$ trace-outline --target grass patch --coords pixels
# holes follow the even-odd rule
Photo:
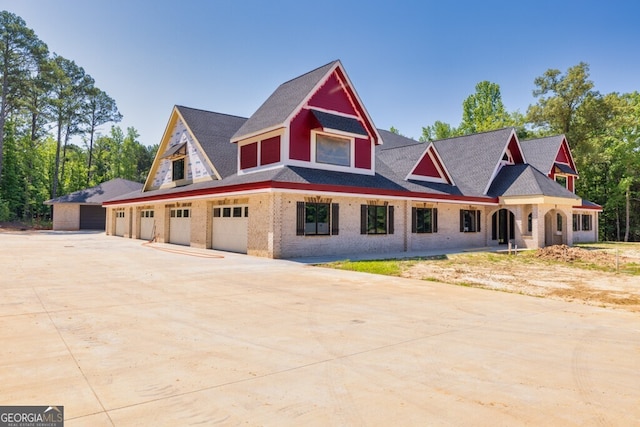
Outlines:
[[[402,271],[400,264],[403,261],[395,260],[381,260],[359,261],[351,261],[347,260],[345,261],[339,261],[328,264],[326,266],[333,268],[351,271],[364,272],[374,274],[393,276],[400,276]]]

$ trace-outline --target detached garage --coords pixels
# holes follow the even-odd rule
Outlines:
[[[102,203],[106,200],[140,190],[143,184],[119,178],[117,178],[87,189],[80,190],[70,194],[46,201],[45,204],[53,206],[53,229],[70,231],[81,230],[105,230],[106,218],[106,209],[102,207]]]

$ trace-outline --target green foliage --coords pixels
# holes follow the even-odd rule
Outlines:
[[[475,86],[476,92],[464,100],[463,105],[463,116],[460,129],[463,134],[470,134],[503,128],[510,124],[510,117],[503,104],[499,85],[488,81],[482,81]]]
[[[134,128],[129,128],[126,135],[118,128],[113,128],[107,137],[97,135],[98,126],[111,122],[117,122],[122,118],[113,99],[95,85],[94,79],[72,60],[56,55],[50,55],[47,47],[26,24],[21,18],[7,11],[0,11],[0,118],[0,151],[0,219],[14,219],[28,222],[39,221],[48,216],[51,207],[42,204],[46,200],[118,177],[139,181],[143,180],[153,160],[157,147],[145,147],[138,140],[139,136]],[[94,141],[106,138],[101,145],[97,143],[98,159],[94,160]]]
[[[374,260],[372,261],[342,261],[333,263],[328,266],[335,268],[345,270],[392,276],[400,276],[401,272],[401,261],[397,260]]]

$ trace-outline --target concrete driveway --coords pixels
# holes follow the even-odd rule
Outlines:
[[[88,233],[0,233],[0,405],[63,405],[67,426],[286,425],[296,426],[395,425],[638,425],[640,421],[640,315],[578,304],[428,282],[340,271],[238,255],[166,245],[143,245],[141,241]]]

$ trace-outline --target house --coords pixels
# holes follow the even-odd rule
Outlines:
[[[116,178],[93,187],[71,193],[67,195],[45,201],[44,203],[53,206],[53,230],[105,230],[106,220],[106,210],[102,205],[103,202],[123,194],[127,194],[142,188],[143,184],[119,178]]]
[[[374,253],[496,246],[511,243],[527,248],[579,241],[597,240],[597,218],[601,208],[576,196],[573,185],[578,175],[565,137],[520,142],[513,128],[425,143],[377,129],[340,61],[335,61],[280,85],[249,119],[179,106],[173,108],[157,154],[143,189],[107,201],[107,234],[277,258],[285,258],[325,254]]]

